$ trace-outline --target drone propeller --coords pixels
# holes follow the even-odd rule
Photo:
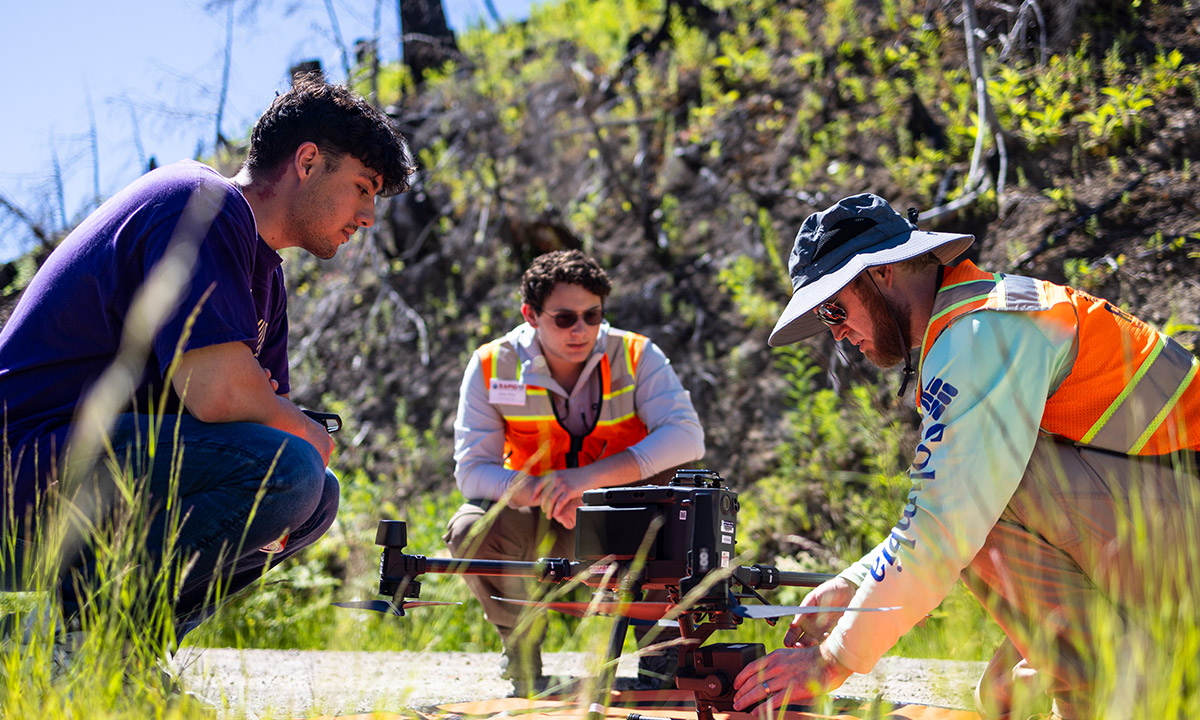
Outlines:
[[[554,601],[546,602],[505,598],[493,596],[493,599],[512,604],[545,608],[580,617],[585,616],[589,611],[597,614],[623,616],[631,619],[653,621],[662,619],[675,605],[671,603],[661,602],[632,602],[610,601],[589,602],[577,601]]]
[[[382,613],[399,616],[403,614],[392,602],[384,600],[365,600],[363,601],[352,601],[336,602],[332,605],[344,608],[369,610]],[[462,605],[458,602],[420,601],[405,601],[401,607],[406,610],[418,607],[453,605]]]
[[[899,609],[898,607],[883,607],[879,608],[857,607],[786,606],[761,605],[739,605],[732,608],[733,613],[743,618],[762,619],[776,618],[794,615],[825,613],[860,612],[889,611]]]

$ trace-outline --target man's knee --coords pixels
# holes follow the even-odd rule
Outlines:
[[[336,475],[331,471],[325,470],[322,482],[322,490],[315,509],[305,521],[296,526],[285,528],[290,531],[289,538],[289,544],[297,550],[313,543],[327,532],[336,518],[340,495],[340,488]]]
[[[448,523],[442,539],[456,557],[465,557],[464,553],[480,544],[476,536],[484,529],[480,521],[484,518],[485,514],[483,510],[473,505],[465,504],[457,510]]]
[[[327,531],[336,518],[340,500],[340,487],[337,477],[332,471],[325,469],[322,480],[322,489],[316,510],[311,517],[310,523],[318,536]]]
[[[319,453],[311,444],[298,438],[289,438],[280,448],[275,456],[267,479],[266,486],[268,492],[290,492],[310,499],[314,508],[326,494],[327,470]]]
[[[501,507],[498,512],[492,507],[487,511],[471,503],[465,503],[452,517],[442,538],[455,556],[486,559],[530,560],[544,532],[540,532],[534,513],[537,509]]]

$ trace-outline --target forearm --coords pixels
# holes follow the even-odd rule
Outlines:
[[[684,421],[663,425],[643,439],[628,449],[639,466],[640,479],[652,477],[664,471],[694,463],[703,457],[705,451],[703,431],[698,423]]]
[[[172,379],[173,387],[189,413],[198,420],[211,423],[250,422],[268,426],[304,439],[316,448],[327,464],[333,444],[323,426],[309,418],[289,399],[276,394],[268,375],[257,362],[246,346],[240,343],[227,343],[188,351],[184,354]]]
[[[517,475],[515,471],[509,470],[494,462],[488,463],[460,462],[455,468],[455,479],[461,493],[468,499],[497,500],[503,495]]]
[[[638,462],[629,449],[603,458],[583,467],[557,471],[557,474],[570,479],[577,490],[576,495],[588,490],[625,485],[637,482],[644,477]]]
[[[478,353],[469,362],[461,384],[454,429],[455,480],[462,494],[469,499],[498,500],[507,490],[517,473],[504,467],[505,437],[505,420],[488,400]]]

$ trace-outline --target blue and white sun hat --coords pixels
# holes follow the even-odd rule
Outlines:
[[[789,260],[789,272],[793,288],[793,295],[769,337],[769,345],[775,347],[791,344],[824,331],[826,327],[812,311],[816,307],[836,294],[864,269],[910,259],[931,251],[944,263],[948,263],[968,248],[975,238],[971,235],[923,231],[899,214],[881,197],[868,192],[844,198],[831,207],[806,218],[797,234]]]

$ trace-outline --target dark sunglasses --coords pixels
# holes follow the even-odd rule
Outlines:
[[[835,302],[830,301],[821,304],[814,308],[814,312],[820,321],[827,326],[832,327],[837,326],[845,322],[847,318],[847,311]]]
[[[603,308],[591,308],[581,313],[577,313],[576,311],[566,310],[553,313],[542,311],[543,314],[550,315],[554,320],[558,328],[567,329],[574,327],[581,316],[585,324],[591,326],[599,325],[603,320]]]

